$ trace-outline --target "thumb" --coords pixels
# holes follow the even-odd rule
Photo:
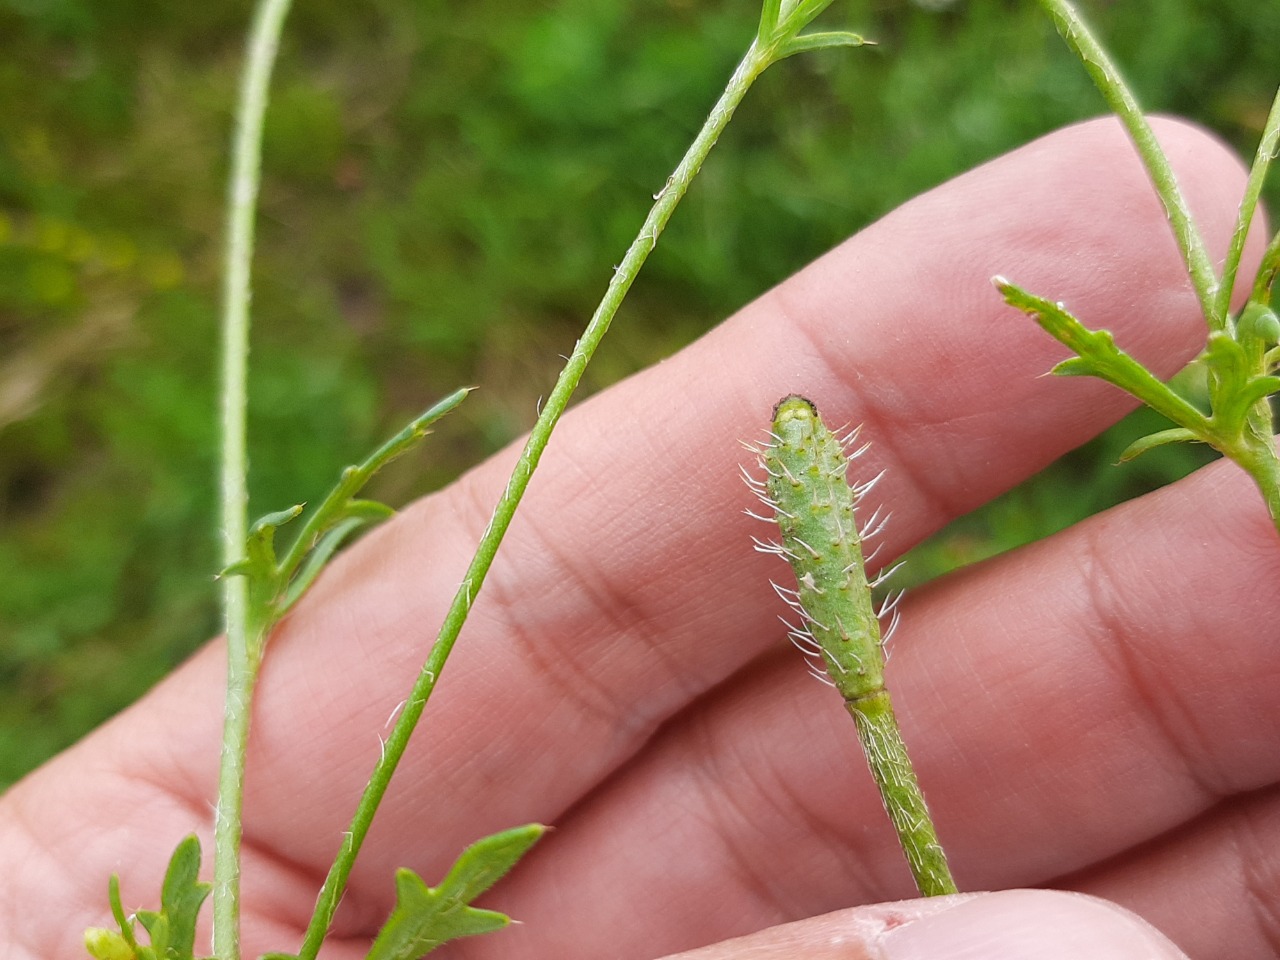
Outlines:
[[[1187,960],[1186,955],[1141,918],[1110,902],[1075,893],[1043,890],[1013,890],[993,893],[968,894],[854,908],[780,926],[673,957],[666,960],[1081,960]]]

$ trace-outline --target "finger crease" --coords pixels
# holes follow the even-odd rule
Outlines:
[[[1204,747],[1206,738],[1175,684],[1162,682],[1158,672],[1145,669],[1128,618],[1122,613],[1122,592],[1106,559],[1109,543],[1102,542],[1096,527],[1086,526],[1081,573],[1098,629],[1083,631],[1092,640],[1099,657],[1146,706],[1150,724],[1175,760],[1183,777],[1198,793],[1205,808],[1230,795],[1231,791],[1208,779],[1198,758],[1213,754]]]

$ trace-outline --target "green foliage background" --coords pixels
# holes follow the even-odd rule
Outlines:
[[[254,514],[316,496],[351,462],[437,397],[466,382],[483,386],[417,455],[380,478],[373,496],[399,503],[446,480],[522,431],[644,214],[755,29],[756,0],[482,0],[460,5],[428,0],[296,0],[269,110],[256,292],[250,436]],[[0,785],[11,781],[133,699],[216,630],[214,504],[216,309],[227,141],[249,3],[175,4],[146,0],[0,0]],[[823,24],[854,28],[881,42],[876,50],[836,51],[790,60],[761,81],[669,230],[588,379],[594,390],[673,351],[856,229],[923,189],[1057,126],[1100,112],[1101,102],[1031,2],[864,0],[833,5]],[[1086,5],[1148,107],[1195,117],[1250,154],[1280,75],[1280,4],[1243,0],[1117,0]],[[1145,425],[1129,422],[929,545],[913,564],[916,579],[1039,536],[1194,468],[1196,451],[1162,450],[1120,470],[1107,465]]]

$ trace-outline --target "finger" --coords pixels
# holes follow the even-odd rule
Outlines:
[[[867,420],[873,445],[890,468],[883,497],[898,515],[886,549],[891,553],[1050,461],[1129,406],[1105,384],[1057,384],[1039,376],[1058,351],[1032,324],[1009,313],[989,289],[987,277],[1000,265],[1035,288],[1059,290],[1087,318],[1132,340],[1136,352],[1167,371],[1190,354],[1199,322],[1171,240],[1139,243],[1139,230],[1165,238],[1162,213],[1116,124],[1105,122],[1073,129],[968,176],[893,215],[680,356],[587,405],[565,423],[481,598],[429,722],[451,731],[448,741],[422,745],[382,820],[388,836],[406,836],[430,809],[437,858],[484,830],[531,816],[552,820],[642,745],[660,724],[764,650],[773,640],[771,597],[762,590],[766,566],[743,548],[753,528],[738,517],[748,497],[737,481],[738,439],[757,433],[775,397],[799,384],[812,384],[836,419]],[[375,746],[365,732],[392,711],[453,585],[506,477],[509,460],[499,459],[351,555],[334,574],[327,600],[300,611],[280,637],[261,709],[265,723],[278,712],[306,730],[331,730],[333,713],[349,719],[358,740],[318,741],[314,751],[278,750],[262,739],[257,761],[276,773],[261,787],[254,836],[287,837],[296,862],[321,864],[330,853],[334,810],[324,802],[302,823],[271,784],[286,784],[322,760],[330,773],[322,800],[357,791]],[[1193,131],[1177,126],[1166,129],[1216,249],[1225,242],[1236,163]],[[343,687],[314,696],[313,679],[292,683],[317,658],[342,664]],[[1134,302],[1148,304],[1169,327],[1138,332],[1130,319]],[[402,846],[388,843],[386,858],[368,857],[369,876],[382,876]],[[1103,161],[1117,176],[1103,185],[1078,173]],[[429,792],[453,799],[446,809],[422,798]],[[484,803],[455,802],[482,790]]]
[[[858,908],[768,929],[745,937],[667,958],[673,960],[992,960],[1080,960],[1186,960],[1185,955],[1142,919],[1104,901],[1062,892],[1034,890],[1004,892],[911,901]]]
[[[1123,855],[1197,819],[1227,798],[1280,782],[1280,703],[1274,695],[1280,638],[1272,613],[1280,604],[1280,545],[1256,491],[1233,464],[1219,463],[1182,482],[909,597],[888,674],[906,739],[962,890],[1042,884]],[[672,951],[829,908],[907,895],[912,884],[839,698],[807,677],[788,648],[789,661],[765,661],[664,728],[641,757],[559,824],[554,846],[538,852],[504,890],[504,905],[521,916],[561,915],[556,925],[525,926],[509,936],[499,951],[508,958],[595,952],[629,942],[652,943],[651,916],[663,916],[660,949]],[[1215,895],[1185,906],[1184,923],[1253,925],[1246,897],[1224,921],[1211,914],[1226,908]],[[498,945],[476,942],[466,956],[489,957]],[[1104,892],[1127,905],[1125,890],[1111,885]]]
[[[803,385],[836,417],[867,421],[879,455],[892,465],[884,496],[899,512],[893,551],[1039,467],[1121,413],[1128,402],[1099,384],[1062,385],[1037,377],[1059,354],[1033,325],[1003,308],[986,283],[995,271],[1065,299],[1092,324],[1111,327],[1142,358],[1167,371],[1195,348],[1194,302],[1165,235],[1161,211],[1114,123],[1075,127],[968,175],[889,216],[668,364],[599,397],[565,420],[427,720],[450,736],[418,742],[380,819],[377,842],[361,869],[383,891],[390,866],[406,862],[431,875],[478,832],[529,818],[553,819],[638,749],[661,723],[760,653],[774,640],[762,561],[743,550],[750,529],[737,519],[746,494],[736,483],[737,438],[755,435],[775,397]],[[378,748],[376,732],[405,692],[512,461],[509,452],[355,548],[283,628],[266,663],[251,763],[248,884],[280,879],[275,909],[305,915],[315,874],[325,866]],[[121,823],[176,835],[205,820],[214,777],[221,668],[214,648],[93,745],[120,765],[106,802],[100,785],[59,807],[116,805],[134,812]],[[1223,248],[1241,175],[1236,162],[1194,130],[1167,124],[1162,129],[1213,249]],[[75,778],[75,761],[48,774],[29,795],[35,816],[45,816],[43,796]],[[1149,305],[1160,327],[1139,325],[1135,304]],[[155,730],[160,716],[182,717],[180,729]],[[1111,177],[1081,177],[1101,163]],[[82,854],[70,848],[55,852],[69,862]]]
[[[383,812],[389,831],[403,837],[421,817],[429,776],[442,796],[467,796],[484,787],[485,830],[528,816],[553,819],[635,752],[663,722],[773,644],[772,598],[761,589],[769,566],[742,549],[754,527],[736,518],[747,498],[737,482],[737,439],[755,434],[777,395],[810,383],[834,420],[868,421],[870,472],[885,464],[884,499],[896,514],[886,547],[887,556],[1068,450],[1130,405],[1112,387],[1042,378],[1060,349],[988,291],[988,276],[1000,268],[1038,289],[1054,289],[1093,324],[1108,326],[1158,369],[1171,370],[1188,356],[1202,328],[1161,210],[1117,125],[1105,122],[1072,129],[991,165],[897,212],[672,361],[589,404],[564,425],[489,583],[431,720],[452,732],[444,753],[424,753],[403,787],[418,798]],[[389,559],[409,557],[427,543],[454,557],[484,524],[507,470],[500,463],[477,472],[448,503],[463,519],[423,509],[377,545]],[[1236,164],[1187,127],[1165,128],[1214,249],[1226,242]],[[395,611],[390,622],[360,602],[362,631],[385,658],[383,637],[413,635],[424,615],[398,601],[412,590],[387,560],[365,553],[344,566],[348,601],[360,589]],[[433,838],[459,846],[476,832],[476,809],[433,811]],[[287,638],[311,654],[331,646],[328,614],[318,604]],[[377,723],[395,702],[363,690],[342,709]],[[380,667],[407,670],[421,653],[403,649]],[[324,844],[308,839],[292,858],[324,860]],[[366,860],[372,876],[383,876],[396,852]],[[457,584],[461,568],[432,566],[434,580]],[[280,814],[262,825],[273,835],[294,825]],[[1117,175],[1102,181],[1079,175],[1102,164]],[[354,792],[366,759],[342,772]],[[1135,302],[1152,308],[1139,326]],[[463,779],[438,781],[454,768]]]
[[[1126,905],[1154,923],[1192,957],[1268,958],[1280,955],[1280,832],[1280,791],[1274,786],[1220,803],[1184,830],[1171,832],[1136,851],[1133,856],[1089,870],[1065,881],[1070,886],[1102,897],[1112,893],[1123,897]]]

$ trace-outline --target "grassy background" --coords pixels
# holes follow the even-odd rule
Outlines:
[[[522,431],[664,177],[678,158],[753,31],[756,0],[365,0],[299,0],[287,30],[268,118],[256,293],[250,433],[254,514],[316,496],[352,460],[436,397],[465,382],[484,385],[421,454],[381,477],[373,494],[397,503],[439,484]],[[0,0],[0,785],[9,782],[133,699],[216,630],[213,462],[217,275],[230,112],[250,5],[244,0],[204,6],[141,0]],[[792,60],[761,81],[664,239],[588,378],[594,390],[673,351],[831,245],[912,195],[1054,127],[1101,111],[1099,99],[1030,2],[837,2],[822,23],[849,26],[881,41],[876,51],[834,51]],[[1147,106],[1197,118],[1250,154],[1280,74],[1280,5],[1247,0],[1120,0],[1087,5]],[[1041,535],[1194,468],[1197,454],[1163,449],[1120,471],[1106,466],[1144,424],[1129,422],[931,543],[913,564],[917,579]]]

